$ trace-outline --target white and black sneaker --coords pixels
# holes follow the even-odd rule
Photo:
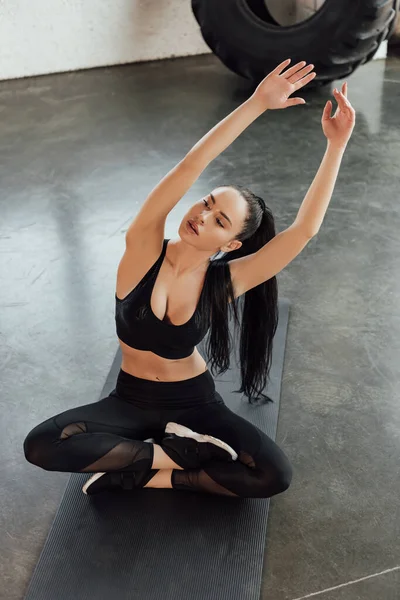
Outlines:
[[[147,473],[143,470],[124,472],[117,471],[107,472],[101,472],[93,474],[86,482],[81,490],[87,495],[91,495],[105,491],[109,491],[121,489],[129,490],[144,487],[153,476],[157,473],[158,469],[152,469]],[[154,438],[148,438],[143,442],[156,443]]]
[[[136,471],[123,472],[119,471],[102,473],[102,472],[93,474],[86,482],[81,490],[87,495],[92,495],[106,491],[129,490],[143,488],[158,471],[158,469],[151,469],[148,473]]]
[[[198,468],[206,462],[215,459],[230,462],[237,460],[238,456],[234,449],[226,443],[219,439],[209,435],[197,433],[182,425],[172,422],[166,424],[165,434],[161,446],[171,459],[184,469],[193,469]]]

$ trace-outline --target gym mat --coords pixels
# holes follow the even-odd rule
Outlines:
[[[68,482],[58,510],[31,580],[25,600],[136,600],[259,600],[267,527],[269,499],[228,497],[167,489],[147,489],[88,497],[82,493],[81,487],[91,474],[72,473]],[[234,359],[228,372],[215,379],[217,390],[230,408],[257,426],[275,440],[290,302],[280,298],[278,327],[274,339],[270,383],[265,391],[275,402],[252,407],[241,394],[231,392],[240,386],[240,374]],[[121,354],[119,348],[100,397],[106,397],[114,387],[121,363]]]

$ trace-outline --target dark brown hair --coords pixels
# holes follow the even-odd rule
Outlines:
[[[248,291],[235,300],[228,261],[254,253],[262,247],[276,235],[275,222],[272,213],[261,198],[243,186],[230,184],[222,187],[229,187],[239,192],[248,204],[248,213],[242,230],[236,238],[243,243],[239,249],[224,254],[211,260],[207,271],[201,310],[202,318],[210,318],[210,330],[206,346],[206,351],[212,372],[218,375],[223,373],[229,368],[232,349],[234,345],[229,329],[229,317],[233,312],[235,337],[240,326],[240,343],[239,347],[241,380],[241,388],[235,392],[244,393],[251,404],[261,398],[270,402],[274,401],[262,392],[268,382],[272,359],[272,345],[278,322],[278,290],[276,276]],[[238,312],[241,305],[241,326]]]

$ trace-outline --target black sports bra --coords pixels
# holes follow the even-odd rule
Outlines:
[[[200,317],[200,307],[204,292],[204,285],[196,309],[190,320],[181,325],[174,325],[158,318],[151,309],[150,300],[157,276],[165,256],[169,239],[164,239],[161,255],[135,288],[122,300],[115,295],[116,302],[115,315],[117,336],[122,342],[133,348],[152,352],[164,358],[173,359],[185,358],[192,354],[196,345],[203,339],[209,328],[209,323],[205,323]]]

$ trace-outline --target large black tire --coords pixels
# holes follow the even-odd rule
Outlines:
[[[349,77],[357,68],[372,59],[382,41],[386,40],[392,32],[399,4],[399,0],[326,0],[318,12],[304,22],[291,26],[285,27],[278,24],[266,8],[265,0],[192,0],[192,9],[200,27],[203,38],[210,48],[229,69],[257,84],[282,61],[291,58],[291,65],[304,60],[315,65],[316,78],[306,87],[317,87],[335,80]]]

